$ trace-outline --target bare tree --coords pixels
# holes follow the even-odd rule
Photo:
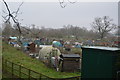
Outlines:
[[[113,22],[112,24],[113,19],[111,19],[107,16],[103,16],[105,17],[100,18],[102,17],[95,18],[95,19],[91,26],[93,27],[94,31],[96,31],[99,35],[100,39],[103,39],[106,35],[106,34],[116,28],[116,26]]]
[[[72,4],[76,3],[78,1],[76,0],[73,1],[69,0],[58,0],[60,4],[61,7],[64,8],[67,6],[67,2],[71,3]]]
[[[5,23],[1,25],[4,27],[4,28],[2,32],[3,35],[7,37],[11,36],[12,32],[12,25],[7,23]]]
[[[14,23],[15,23],[17,28],[15,29],[18,29],[19,33],[19,40],[20,40],[22,32],[21,33],[20,22],[19,24],[18,19],[16,19],[17,16],[21,6],[22,6],[23,2],[21,3],[16,11],[12,12],[10,10],[8,5],[5,0],[3,0],[4,3],[8,12],[7,14],[4,10],[2,11],[8,15],[4,16],[1,16],[4,18],[5,22],[6,23],[10,23],[10,19],[12,19]]]

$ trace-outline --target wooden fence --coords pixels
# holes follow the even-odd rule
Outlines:
[[[32,70],[18,64],[17,64],[5,59],[2,59],[2,69],[4,73],[9,74],[10,78],[24,79],[27,80],[25,79],[32,80],[30,79],[35,80],[80,80],[80,76],[65,78],[51,78],[47,76]]]

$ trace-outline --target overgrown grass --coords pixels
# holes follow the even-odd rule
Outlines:
[[[71,77],[80,76],[80,73],[75,73],[61,72],[57,72],[53,69],[46,67],[43,63],[38,60],[31,58],[24,53],[23,53],[15,48],[14,48],[11,46],[3,42],[2,45],[3,43],[3,49],[2,50],[3,52],[2,53],[4,58],[17,64],[19,64],[25,67],[35,71],[43,74],[44,75],[48,76],[52,78],[64,78]]]

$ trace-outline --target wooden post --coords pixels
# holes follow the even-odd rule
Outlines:
[[[19,65],[19,76],[21,79],[21,65]]]
[[[13,70],[14,64],[12,62],[12,79],[13,77]]]
[[[7,69],[7,60],[5,60],[5,65],[6,71]],[[7,70],[6,72],[7,74]]]
[[[49,57],[50,67],[52,67],[52,63],[51,60],[52,56],[52,52],[50,52]]]
[[[39,79],[40,80],[41,80],[41,73]]]
[[[27,70],[29,70],[28,74],[29,76],[29,80],[30,80],[30,69]]]
[[[64,59],[63,57],[62,64],[61,72],[64,72]]]
[[[2,73],[4,70],[4,62],[2,57]]]

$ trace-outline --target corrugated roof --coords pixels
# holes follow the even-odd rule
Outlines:
[[[84,46],[81,48],[88,48],[95,49],[108,50],[113,51],[120,50],[120,48],[107,47],[97,46]]]
[[[62,54],[62,57],[65,58],[80,58],[80,55],[76,54]]]

